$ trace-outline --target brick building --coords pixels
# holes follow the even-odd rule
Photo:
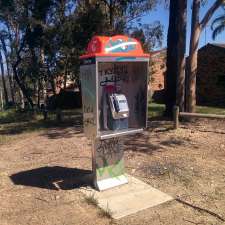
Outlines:
[[[150,67],[151,65],[151,73],[150,86],[152,89],[152,90],[156,91],[164,89],[164,73],[166,69],[166,49],[162,49],[162,50],[151,52]]]
[[[198,65],[196,91],[197,103],[198,105],[219,106],[225,106],[225,44],[207,44],[198,50]],[[153,100],[163,102],[164,85],[164,81],[166,68],[166,49],[162,49],[151,53],[151,69],[151,77],[149,87]]]
[[[225,106],[225,44],[208,44],[198,50],[198,62],[197,81],[196,79],[197,85],[196,89],[197,101],[197,105]]]
[[[162,50],[151,52],[150,65],[151,76],[150,77],[149,90],[151,91],[151,95],[154,100],[158,101],[158,100],[162,101],[163,97],[164,83],[164,74],[166,70],[166,57],[167,51],[166,49],[162,49]]]

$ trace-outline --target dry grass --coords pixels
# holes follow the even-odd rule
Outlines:
[[[98,206],[98,199],[96,198],[94,193],[90,193],[92,194],[85,196],[85,202],[89,204],[89,205]]]
[[[99,213],[98,213],[100,217],[105,217],[111,219],[112,217],[112,212],[108,206],[108,204],[106,209],[99,208]]]
[[[87,204],[90,205],[94,206],[98,208],[98,215],[101,217],[103,217],[111,219],[112,217],[112,213],[109,207],[108,208],[108,204],[106,208],[106,209],[101,208],[97,205],[99,204],[98,200],[95,195],[96,194],[92,193],[89,195],[85,195],[84,199]]]

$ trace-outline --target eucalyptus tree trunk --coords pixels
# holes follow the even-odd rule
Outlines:
[[[40,78],[39,82],[39,86],[40,96],[41,94],[40,99],[42,95],[42,98],[44,99],[44,103],[46,106],[47,102],[47,87],[48,83],[47,78],[46,80],[43,76],[42,78]],[[42,67],[45,68],[45,57],[44,50],[42,47],[40,50],[40,58]]]
[[[4,110],[4,104],[3,95],[1,87],[0,88],[0,94],[1,106],[1,110]]]
[[[5,103],[7,106],[9,102],[8,98],[8,95],[6,83],[4,73],[4,69],[2,55],[0,50],[0,63],[1,71],[2,81],[4,93]]]
[[[48,71],[48,80],[51,86],[52,91],[55,96],[56,94],[56,83],[55,79],[49,70]]]
[[[66,59],[64,63],[64,77],[63,84],[63,88],[66,89],[66,87],[68,76],[67,72],[68,68],[67,70],[68,66],[68,59],[66,55]]]
[[[208,10],[201,21],[199,17],[201,4],[201,0],[193,0],[192,13],[192,17],[191,36],[190,43],[189,56],[187,69],[188,73],[187,94],[187,111],[191,112],[195,112],[196,106],[196,77],[197,73],[198,55],[198,48],[200,36],[202,31],[212,17],[215,11],[221,6],[224,1],[225,0],[215,0],[213,4]]]
[[[41,82],[39,77],[37,85],[37,105],[39,109],[40,107],[40,101],[41,95],[40,97],[41,91]]]
[[[167,42],[167,68],[165,82],[165,100],[166,108],[165,115],[171,117],[173,113],[173,108],[175,104],[179,105],[181,111],[183,110],[184,104],[184,97],[185,91],[184,93],[185,75],[185,59],[186,37],[186,20],[187,0],[174,0],[170,2],[170,12],[168,33]]]
[[[185,105],[185,76],[186,60],[185,56],[186,46],[186,35],[187,15],[187,0],[181,0],[179,1],[178,10],[179,10],[178,19],[179,23],[178,24],[178,34],[179,32],[177,47],[177,74],[176,96],[176,105],[180,107],[179,108],[180,111],[184,111]]]
[[[113,0],[110,0],[109,7],[109,18],[110,26],[113,32],[114,28],[114,9]]]
[[[199,19],[200,8],[201,0],[195,0],[193,1],[192,12],[192,17],[191,32],[190,47],[189,51],[188,68],[188,82],[187,105],[187,111],[191,112],[195,112],[196,100],[196,82],[197,66],[198,46],[200,36],[201,32],[201,28],[200,24]]]
[[[170,1],[170,5],[169,10],[170,13],[169,18],[169,25],[167,39],[167,60],[166,64],[167,68],[165,79],[165,102],[166,108],[165,115],[171,117],[172,117],[173,106],[175,105],[176,99],[176,87],[177,67],[177,48],[176,44],[178,43],[178,33],[176,29],[177,27],[177,22],[178,4],[178,0],[172,0],[174,1]]]
[[[15,96],[14,91],[13,88],[14,90],[13,85],[14,87],[12,75],[10,73],[9,64],[8,60],[8,56],[4,56],[6,57],[6,63],[7,73],[9,81],[10,90],[11,98],[13,105],[15,102]]]
[[[23,109],[25,109],[25,103],[23,91],[20,89],[19,89],[20,103],[20,107]]]
[[[9,60],[7,52],[7,50],[4,38],[1,35],[0,37],[2,45],[2,48],[5,56],[6,62],[7,73],[9,81],[10,90],[11,98],[14,105],[15,101],[15,97],[13,96],[15,96],[13,88],[13,81],[12,77],[10,73],[9,66]]]
[[[23,99],[24,99],[24,97],[25,97],[33,110],[34,106],[32,99],[29,94],[24,83],[20,80],[19,76],[18,75],[17,68],[14,64],[13,68],[14,78],[20,89],[22,98]]]

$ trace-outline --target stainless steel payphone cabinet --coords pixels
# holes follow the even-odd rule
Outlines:
[[[127,183],[128,182],[124,171],[123,148],[123,136],[142,132],[147,125],[147,90],[148,80],[149,54],[144,54],[141,45],[136,39],[125,36],[118,35],[111,37],[106,37],[96,36],[88,43],[87,54],[80,57],[81,61],[80,73],[82,94],[83,110],[83,122],[85,135],[90,138],[93,144],[92,153],[92,167],[94,178],[94,184],[97,189],[101,191],[112,187]]]

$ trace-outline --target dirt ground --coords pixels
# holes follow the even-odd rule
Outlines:
[[[213,224],[225,224],[225,121],[211,121],[204,120],[191,124],[184,124],[177,130],[172,130],[170,122],[160,121],[150,122],[148,131],[125,139],[125,156],[126,172],[144,181],[175,198],[171,202],[154,207],[116,221],[102,216],[100,210],[87,202],[79,189],[88,184],[80,178],[85,175],[90,173],[91,165],[91,146],[85,137],[80,127],[51,128],[47,130],[18,134],[6,134],[14,137],[10,142],[0,145],[0,225],[94,225],[105,225],[109,224],[128,225],[159,225],[163,224],[170,225]]]

